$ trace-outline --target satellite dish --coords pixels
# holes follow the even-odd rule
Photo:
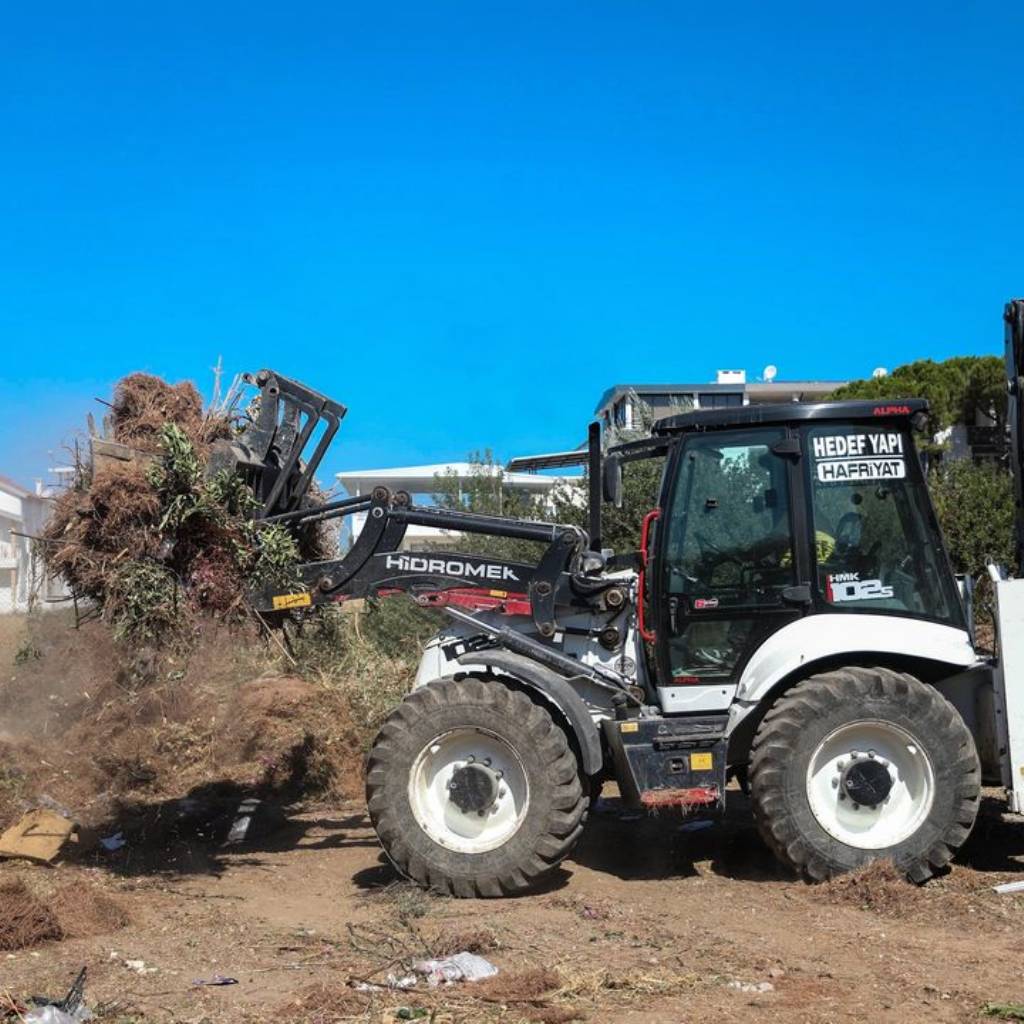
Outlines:
[[[764,369],[762,374],[764,381],[771,383],[777,375],[778,371],[777,367],[772,364],[768,364]]]
[[[888,376],[888,370],[884,367],[878,367],[873,370],[872,375],[873,379],[881,379]]]

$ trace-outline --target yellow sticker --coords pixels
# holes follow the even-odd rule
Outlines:
[[[637,722],[622,722],[620,725],[620,733],[631,733],[639,731],[639,726]]]
[[[690,753],[690,771],[705,771],[713,769],[713,755],[709,752],[701,753]]]
[[[491,589],[489,592],[489,596],[497,598],[504,598],[508,596],[508,591],[502,590]]]
[[[300,593],[275,595],[272,600],[272,605],[274,610],[281,610],[298,607],[310,606],[312,602],[311,594],[308,592]]]

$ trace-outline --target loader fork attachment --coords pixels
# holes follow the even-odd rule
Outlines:
[[[293,380],[265,369],[255,374],[245,374],[241,380],[258,389],[255,414],[234,440],[217,442],[210,461],[211,473],[225,468],[240,471],[250,485],[260,505],[254,518],[261,519],[285,515],[302,509],[316,472],[346,412],[346,407]],[[322,433],[314,437],[322,423]]]

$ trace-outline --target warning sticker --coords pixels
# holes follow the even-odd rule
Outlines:
[[[278,595],[273,596],[272,603],[273,610],[281,610],[298,607],[303,607],[310,606],[312,602],[311,595],[307,592]]]
[[[878,432],[814,437],[812,441],[817,480],[824,483],[866,482],[870,481],[902,479],[907,476],[902,434]]]

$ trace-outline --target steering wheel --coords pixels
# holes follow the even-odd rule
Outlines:
[[[723,548],[711,539],[704,533],[695,530],[694,536],[699,548],[701,557],[715,566],[724,563],[733,563],[743,568],[744,563],[736,554]]]
[[[839,558],[855,564],[859,572],[878,571],[878,557],[882,547],[882,539],[876,539],[865,552],[860,549],[863,539],[863,516],[855,512],[848,512],[843,515],[837,524],[835,538],[836,554]]]
[[[859,548],[863,534],[863,518],[858,512],[846,512],[838,521],[835,533],[835,547],[846,554],[851,554]]]

